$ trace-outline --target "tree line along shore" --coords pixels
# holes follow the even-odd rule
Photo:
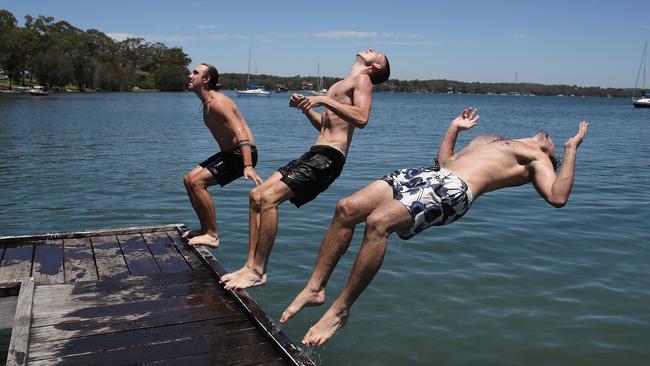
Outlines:
[[[29,15],[25,16],[24,26],[20,27],[12,12],[0,9],[0,90],[16,90],[18,86],[39,84],[49,89],[61,91],[135,91],[139,90],[184,91],[191,58],[179,47],[168,47],[159,42],[151,43],[141,38],[128,38],[118,42],[97,29],[82,30],[65,21],[56,21],[51,17],[39,15],[35,18]],[[492,83],[464,82],[440,79],[422,80],[405,80],[391,79],[385,83],[374,87],[378,91],[410,93],[486,94],[591,96],[608,97],[629,97],[632,90],[620,88],[583,87],[575,85],[549,85],[529,83]],[[251,81],[277,91],[312,89],[316,82],[317,76],[278,76],[262,74],[251,76]],[[238,73],[222,73],[220,80],[223,89],[245,89],[247,75]],[[324,77],[324,87],[330,86],[342,78]]]

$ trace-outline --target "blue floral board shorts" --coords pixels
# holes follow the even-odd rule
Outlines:
[[[473,194],[465,182],[448,170],[435,167],[397,170],[380,178],[392,186],[394,198],[400,201],[409,211],[414,221],[413,225],[408,229],[396,232],[400,238],[407,240],[431,226],[440,226],[449,224],[457,220],[465,214],[473,202]]]

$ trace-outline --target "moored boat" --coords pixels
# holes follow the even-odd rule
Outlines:
[[[28,91],[30,95],[35,96],[45,96],[49,95],[49,93],[45,91],[44,87],[39,85],[36,85]]]

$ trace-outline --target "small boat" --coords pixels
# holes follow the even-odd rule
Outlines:
[[[264,89],[264,86],[262,85],[255,84],[251,83],[247,83],[246,85],[246,89],[244,90],[239,90],[235,89],[237,96],[270,96],[270,92]]]
[[[643,96],[639,98],[633,100],[633,104],[635,108],[650,108],[650,97],[647,96]]]
[[[311,94],[315,96],[324,96],[327,94],[327,90],[323,86],[323,78],[324,77],[320,76],[319,67],[320,64],[317,64],[317,75],[318,79],[317,88],[311,91]]]
[[[638,72],[634,90],[632,97],[632,102],[635,108],[650,108],[650,96],[646,95],[645,90],[646,59],[647,41],[646,41]],[[637,98],[638,84],[639,78],[642,74],[642,86],[640,90],[639,96]]]
[[[239,98],[239,96],[263,96],[267,97],[270,96],[270,92],[265,89],[264,85],[256,84],[250,82],[250,67],[252,52],[253,39],[251,38],[249,52],[248,64],[247,75],[246,90],[239,90],[235,89],[236,94]]]
[[[36,85],[28,91],[30,95],[35,96],[45,96],[49,95],[49,93],[45,91],[44,87],[39,85]]]

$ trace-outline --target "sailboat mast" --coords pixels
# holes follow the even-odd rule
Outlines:
[[[250,70],[251,62],[252,50],[253,38],[252,36],[250,40],[249,53],[248,61],[247,76],[247,84],[251,83],[250,82]]]
[[[647,45],[647,41],[646,40],[644,47],[644,49],[636,79],[635,84],[634,91],[632,97],[633,101],[635,99],[637,90],[638,90],[638,81],[641,74],[642,68],[643,70],[642,85],[642,89],[645,89],[645,70]]]

